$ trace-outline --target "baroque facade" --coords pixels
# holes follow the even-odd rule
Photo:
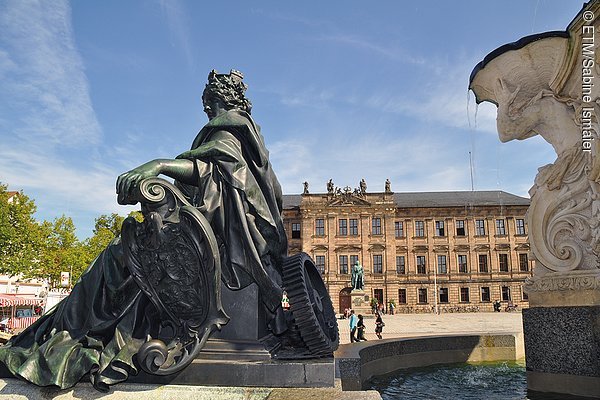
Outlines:
[[[302,195],[284,195],[284,221],[288,239],[290,255],[303,251],[311,256],[322,273],[336,311],[341,313],[351,306],[351,268],[357,260],[363,265],[365,276],[365,299],[368,303],[373,297],[387,307],[390,301],[394,302],[397,313],[432,312],[437,305],[440,312],[492,311],[494,300],[501,300],[503,310],[511,301],[521,309],[528,306],[527,294],[523,292],[523,283],[532,273],[533,263],[530,259],[525,216],[530,200],[501,191],[392,193],[386,183],[386,192],[366,193],[366,185],[354,190],[334,188],[330,180],[327,193],[314,194],[308,193],[307,187]]]

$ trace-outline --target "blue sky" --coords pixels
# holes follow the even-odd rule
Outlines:
[[[80,237],[89,237],[96,216],[114,211],[126,215],[132,208],[117,205],[113,183],[118,175],[148,160],[173,157],[187,149],[207,118],[202,111],[201,96],[208,72],[213,68],[224,73],[235,67],[245,74],[255,119],[261,126],[273,165],[286,194],[301,193],[304,180],[309,182],[311,192],[323,192],[330,177],[337,186],[357,186],[361,177],[366,179],[369,191],[382,191],[388,177],[395,192],[418,191],[470,190],[469,151],[473,153],[475,190],[505,190],[525,197],[539,166],[555,161],[553,149],[539,137],[522,142],[499,143],[495,129],[495,105],[477,105],[467,91],[470,70],[491,50],[532,33],[564,29],[581,8],[582,1],[553,0],[381,2],[349,1],[312,2],[252,1],[205,2],[191,1],[45,1],[3,0],[0,4],[0,181],[13,190],[22,190],[37,201],[39,219],[52,219],[63,214],[73,217]]]

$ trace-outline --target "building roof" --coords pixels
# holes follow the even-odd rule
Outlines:
[[[518,196],[502,191],[451,191],[447,192],[416,192],[394,193],[393,197],[396,207],[403,208],[421,208],[444,207],[483,206],[496,206],[500,205],[507,206],[511,205],[524,206],[529,206],[530,199]],[[303,195],[283,195],[283,205],[284,209],[299,207]]]
[[[301,203],[302,195],[283,195],[283,209],[288,209],[296,207],[299,207],[300,203]]]

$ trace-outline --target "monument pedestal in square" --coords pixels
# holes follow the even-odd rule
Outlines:
[[[351,306],[357,316],[359,314],[366,315],[371,315],[371,308],[368,294],[363,290],[359,290],[355,289],[350,292],[351,300]]]

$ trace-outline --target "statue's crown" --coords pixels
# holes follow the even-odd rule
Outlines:
[[[234,69],[231,69],[229,74],[220,74],[214,69],[208,75],[208,85],[214,84],[219,85],[219,84],[224,85],[236,86],[240,86],[240,84],[245,87],[245,86],[242,82],[244,77],[242,72]]]

